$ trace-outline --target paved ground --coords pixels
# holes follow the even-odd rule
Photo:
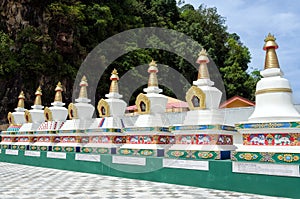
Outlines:
[[[130,179],[75,172],[21,165],[5,163],[0,163],[0,198],[14,199],[19,198],[25,199],[40,198],[38,199],[51,198],[61,199],[74,198],[82,199],[87,198],[95,199],[98,198],[121,198],[128,199],[141,198],[145,199],[152,198],[159,198],[168,199],[181,198],[185,199],[192,198],[206,198],[221,199],[226,198],[261,199],[263,198],[270,199],[274,198],[265,196],[239,193],[235,192],[223,191],[184,186]]]

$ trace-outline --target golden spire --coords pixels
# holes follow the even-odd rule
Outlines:
[[[79,98],[87,98],[87,90],[86,88],[88,85],[87,81],[86,76],[83,76],[79,85],[80,85],[81,88],[80,89]]]
[[[55,89],[56,93],[55,94],[54,102],[62,102],[62,93],[63,89],[61,83],[62,82],[58,82],[58,83]]]
[[[149,65],[148,72],[149,74],[150,72],[148,83],[148,87],[154,86],[158,87],[158,82],[156,72],[157,74],[158,70],[156,62],[153,59]]]
[[[24,100],[25,98],[24,93],[25,92],[21,91],[18,97],[18,101],[17,108],[24,108]]]
[[[208,55],[205,49],[203,47],[202,49],[198,55],[199,56],[196,62],[196,63],[200,64],[199,66],[198,75],[198,79],[210,79],[209,72],[208,73],[207,63],[209,63]]]
[[[278,47],[277,43],[274,41],[276,40],[274,36],[269,33],[267,37],[264,39],[265,43],[263,49],[266,50],[266,54],[265,61],[264,69],[275,68],[280,68],[277,56],[275,49],[279,48]]]
[[[111,74],[112,74],[110,78],[111,82],[110,89],[109,88],[109,93],[117,93],[119,92],[118,85],[118,81],[119,79],[118,74],[116,69],[114,69]]]
[[[40,86],[39,86],[36,91],[35,93],[36,97],[34,103],[34,105],[42,105],[41,97],[42,95],[42,91]]]

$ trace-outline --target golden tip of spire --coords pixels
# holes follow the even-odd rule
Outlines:
[[[208,56],[208,55],[205,49],[203,47],[202,50],[199,52],[198,56]]]
[[[25,99],[25,96],[23,91],[21,91],[18,97],[18,99]]]
[[[25,92],[21,91],[18,97],[19,100],[18,101],[17,108],[24,108],[24,100],[25,98],[24,93]]]
[[[36,91],[35,94],[36,95],[42,95],[42,90],[40,86],[39,86]]]
[[[117,80],[115,79],[119,80],[118,73],[116,69],[114,69],[111,74],[110,80]]]
[[[199,56],[196,61],[196,63],[200,64],[203,63],[209,63],[208,55],[205,49],[203,47],[202,49],[199,53],[198,56]]]
[[[264,40],[265,42],[263,49],[265,50],[269,48],[273,48],[272,47],[276,49],[278,48],[278,46],[276,42],[276,38],[270,33],[269,33]]]
[[[80,84],[78,85],[82,86],[80,87],[85,86],[83,87],[88,86],[88,84],[86,76],[84,75],[81,80]]]
[[[118,73],[116,69],[114,69],[111,74],[116,75],[118,75]]]
[[[42,91],[41,87],[39,86],[35,93],[36,97],[34,103],[34,105],[42,105],[41,99]]]
[[[157,66],[156,61],[155,62],[152,58],[152,60],[149,64],[149,66]]]
[[[266,37],[264,41],[266,42],[269,41],[274,41],[277,39],[273,36],[275,35],[272,35],[270,32]]]
[[[57,82],[59,83],[56,85],[55,91],[62,91],[63,90],[61,82]]]
[[[62,102],[62,94],[61,93],[63,90],[61,83],[62,82],[58,82],[58,83],[55,89],[56,93],[55,94],[54,102]]]
[[[82,81],[88,82],[87,81],[87,79],[85,75],[84,74],[81,80]]]

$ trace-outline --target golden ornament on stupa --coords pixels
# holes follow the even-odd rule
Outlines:
[[[203,47],[202,49],[198,55],[199,56],[196,62],[196,63],[200,64],[199,66],[198,75],[198,79],[210,79],[209,72],[208,73],[207,63],[209,63],[208,55],[205,49]]]
[[[266,54],[265,61],[264,69],[276,68],[280,68],[277,56],[276,51],[275,51],[278,47],[277,43],[274,41],[276,40],[274,36],[269,33],[267,37],[264,39],[265,43],[263,49],[266,50]]]
[[[87,90],[86,88],[88,85],[86,76],[84,75],[81,80],[80,85],[81,88],[80,89],[79,98],[87,98]]]
[[[157,74],[158,70],[156,62],[153,59],[149,64],[148,72],[150,75],[149,74],[148,87],[149,87],[153,86],[158,87],[158,82],[156,72]]]
[[[17,108],[24,108],[24,100],[25,98],[24,93],[25,92],[21,91],[18,97],[18,101]]]
[[[62,102],[62,92],[63,90],[61,82],[58,82],[57,87],[56,85],[55,92],[56,92],[55,95],[54,102]]]
[[[40,86],[39,86],[36,91],[35,93],[36,97],[34,103],[34,105],[42,105],[41,97],[42,95],[42,90]]]
[[[119,92],[118,85],[118,81],[119,79],[118,74],[116,69],[114,69],[111,74],[110,81],[111,79],[111,83],[109,91],[111,93],[117,93]]]

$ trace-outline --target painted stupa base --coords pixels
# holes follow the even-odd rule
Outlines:
[[[231,126],[219,125],[191,125],[187,126],[176,126],[170,127],[171,131],[175,136],[176,143],[170,147],[165,157],[170,158],[190,160],[206,160],[213,159],[217,160],[222,159],[230,159],[230,153],[236,149],[236,147],[233,143],[233,134],[236,134],[235,128]]]
[[[271,122],[267,123],[246,123],[238,124],[236,127],[243,137],[243,144],[238,146],[235,152],[233,152],[231,158],[233,161],[248,162],[271,163],[280,164],[300,164],[300,122]]]
[[[82,153],[103,154],[116,154],[117,148],[118,148],[123,144],[126,142],[126,138],[122,132],[121,134],[121,129],[115,128],[100,128],[98,129],[88,129],[82,138],[82,143],[84,143],[85,144],[80,147],[80,152]]]
[[[42,131],[14,132],[2,132],[3,140],[1,143],[3,149],[17,149],[21,150],[42,151],[65,152],[92,153],[105,154],[116,154],[116,148],[120,147],[120,145],[126,142],[125,136],[121,133],[121,129],[103,128],[97,128],[99,129],[71,130],[49,131]]]
[[[132,156],[146,156],[163,157],[170,146],[175,143],[175,137],[170,133],[168,128],[162,127],[133,127],[131,128],[124,128],[123,130],[126,137],[126,143],[117,150],[117,154],[121,155]]]

